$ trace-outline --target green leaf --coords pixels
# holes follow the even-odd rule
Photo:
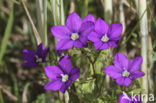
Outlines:
[[[94,89],[94,81],[89,81],[87,82],[82,84],[81,86],[81,90],[85,93],[92,93],[92,92]]]
[[[3,94],[2,96],[1,90],[0,88],[0,103],[4,103]]]
[[[131,93],[136,94],[137,94],[144,91],[144,89],[138,88],[139,89],[135,89],[129,92],[131,95]]]
[[[46,103],[46,95],[44,94],[40,94],[42,95],[37,96],[37,99],[32,103]]]
[[[8,41],[10,37],[12,29],[14,18],[14,7],[13,7],[10,14],[7,25],[5,31],[3,39],[1,44],[0,55],[0,65],[1,65],[3,57],[5,53],[7,47]]]

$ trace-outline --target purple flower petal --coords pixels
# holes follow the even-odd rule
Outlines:
[[[78,77],[79,79],[80,73],[80,69],[78,68],[73,68],[70,74],[71,75],[70,78],[71,81],[75,81]]]
[[[101,49],[100,48],[103,44],[103,42],[101,41],[96,42],[94,43],[94,47],[97,49]]]
[[[32,61],[36,59],[34,58],[32,57],[35,57],[36,54],[35,51],[31,50],[28,50],[24,49],[23,52],[23,56],[25,60]]]
[[[136,71],[132,73],[131,74],[130,76],[132,80],[136,79],[145,75],[145,73],[141,71]]]
[[[125,69],[128,69],[128,65],[129,61],[127,57],[122,53],[119,52],[115,55],[114,64],[117,68]]]
[[[93,42],[97,42],[101,41],[100,38],[99,34],[95,32],[92,32],[88,35],[88,39]]]
[[[56,50],[64,50],[72,48],[74,44],[74,41],[72,40],[67,40],[69,39],[65,40],[61,39],[63,40],[58,41],[57,44]]]
[[[27,62],[23,64],[23,66],[36,67],[38,66],[38,63],[36,62]]]
[[[44,43],[40,43],[40,45],[39,45],[37,50],[42,51],[46,50],[46,49],[43,44]]]
[[[129,86],[131,84],[132,80],[130,78],[124,77],[119,77],[121,78],[117,78],[116,81],[120,86]]]
[[[61,59],[58,64],[59,64],[59,65],[62,69],[64,72],[65,73],[69,75],[70,71],[71,73],[72,67],[72,63],[68,55],[67,55]]]
[[[94,27],[94,23],[90,21],[89,21],[82,23],[80,28],[79,33],[84,36],[88,36],[88,35],[92,30],[93,32]]]
[[[100,50],[107,49],[109,48],[109,46],[107,42],[105,44],[104,42],[100,48]]]
[[[109,29],[109,33],[108,33],[110,38],[113,39],[120,37],[121,33],[122,35],[122,31],[123,29],[122,24],[118,23],[115,23],[111,25]]]
[[[87,37],[83,36],[80,36],[79,40],[80,40],[83,45],[83,47],[87,47],[88,46],[87,43],[87,39],[88,41]]]
[[[22,65],[34,67],[38,66],[38,62],[37,64],[36,59],[35,55],[36,55],[35,51],[31,50],[28,50],[24,49],[23,52],[23,56],[24,58],[27,62]]]
[[[109,41],[108,44],[110,47],[114,47],[118,46],[118,43],[115,41]]]
[[[46,57],[49,51],[49,48],[46,49],[43,44],[42,42],[38,47],[37,52],[36,53],[39,58],[42,58],[42,62],[46,62]]]
[[[71,32],[67,27],[62,25],[57,25],[59,26],[55,26],[51,28],[51,31],[54,36],[59,39],[70,39],[70,36]]]
[[[55,81],[48,82],[44,87],[44,89],[49,90],[56,91],[60,89],[63,83],[62,84],[61,80],[53,80]]]
[[[61,92],[64,93],[65,93],[65,92],[69,87],[72,82],[73,81],[68,80],[67,82],[63,83],[63,84],[60,89]]]
[[[74,42],[74,47],[81,48],[83,47],[83,45],[81,41],[77,40],[75,41]]]
[[[109,26],[105,21],[100,18],[99,17],[95,24],[95,31],[98,33],[103,35],[108,33],[109,27]]]
[[[88,14],[83,20],[83,22],[90,21],[92,21],[94,24],[96,21],[95,17],[91,14]]]
[[[76,34],[79,30],[81,26],[81,22],[82,23],[81,19],[77,13],[74,12],[70,14],[67,19],[66,24],[69,29],[73,32],[76,32]]]
[[[117,37],[115,38],[109,38],[109,40],[114,41],[118,41],[122,38],[121,37]]]
[[[129,62],[129,66],[128,67],[130,72],[133,72],[134,70],[134,72],[139,70],[141,67],[143,60],[144,59],[140,56],[139,56],[135,58]]]
[[[54,79],[58,79],[56,78],[60,77],[61,73],[62,75],[63,73],[59,67],[55,66],[48,66],[44,67],[45,72],[48,78],[53,80]]]
[[[111,65],[109,66],[107,66],[104,70],[106,74],[115,79],[120,78],[118,77],[122,77],[121,73],[123,72],[119,69],[118,69],[115,67]]]
[[[120,103],[132,103],[131,100],[131,98],[127,95],[122,94],[120,97]]]

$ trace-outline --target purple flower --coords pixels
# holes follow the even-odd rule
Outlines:
[[[118,45],[118,41],[122,38],[119,36],[122,34],[122,30],[123,30],[122,24],[118,23],[116,23],[112,24],[109,28],[109,25],[104,21],[100,18],[98,18],[98,19],[95,23],[94,31],[93,31],[88,35],[88,39],[93,42],[94,42],[94,46],[95,48],[100,50],[107,49],[110,47],[116,47]]]
[[[141,66],[143,60],[141,56],[139,56],[135,58],[134,59],[129,61],[127,57],[123,54],[119,52],[119,54],[118,52],[115,56],[114,63],[114,65],[107,66],[104,70],[106,74],[115,79],[116,79],[116,82],[121,86],[129,86],[131,84],[132,80],[136,79],[140,77],[144,76],[144,72],[138,70],[142,67]]]
[[[139,96],[134,96],[136,97],[132,98],[126,94],[121,94],[120,97],[120,103],[141,103],[141,100],[137,97]]]
[[[49,47],[47,50],[44,46],[42,42],[38,47],[37,51],[29,50],[24,49],[23,51],[23,55],[24,59],[28,62],[24,63],[24,65],[34,67],[38,66],[39,63],[43,63],[46,62],[46,58],[48,51],[49,53]]]
[[[96,21],[95,17],[91,14],[88,14],[83,20],[83,22],[91,21],[91,22],[95,23]]]
[[[85,18],[84,21],[82,21],[78,14],[77,15],[74,11],[73,13],[71,13],[68,17],[66,21],[66,26],[62,25],[55,26],[51,28],[51,31],[54,36],[58,39],[59,39],[59,40],[56,47],[57,50],[64,50],[69,49],[73,47],[79,48],[86,47],[87,47],[87,43],[88,37],[87,39],[88,34],[93,28],[94,24],[93,20],[94,22],[94,17],[91,15],[87,15],[89,16]]]
[[[72,68],[72,63],[69,57],[68,56],[67,54],[66,56],[61,59],[58,64],[58,66],[53,65],[51,66],[47,66],[44,68],[46,73],[47,77],[53,81],[48,82],[45,86],[44,88],[47,90],[50,90],[55,91],[59,90],[63,93],[65,93],[65,92],[73,81],[75,81],[78,77],[79,79],[80,73],[80,69],[78,68]]]

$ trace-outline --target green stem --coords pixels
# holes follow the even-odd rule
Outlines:
[[[100,55],[101,51],[102,50],[98,51],[98,56],[95,57],[94,62],[95,63]]]
[[[48,43],[47,34],[47,0],[44,0],[44,31],[43,42],[45,47],[47,47]]]
[[[98,86],[97,77],[95,67],[95,63],[91,63],[92,65],[92,67],[94,75],[95,80],[95,84],[97,88],[97,94],[99,89]]]
[[[4,103],[3,94],[2,96],[1,88],[0,90],[0,103]]]
[[[2,60],[5,53],[5,51],[7,47],[8,41],[10,37],[11,33],[14,20],[14,7],[13,7],[10,14],[7,25],[5,31],[3,39],[1,44],[0,53],[0,65],[2,62]]]
[[[100,96],[102,88],[104,87],[103,84],[105,80],[105,77],[104,79],[103,77],[102,82],[99,88],[99,92],[98,96]]]
[[[60,8],[61,12],[60,10],[61,19],[60,22],[61,20],[61,25],[65,25],[65,21],[64,10],[63,4],[63,0],[60,0],[60,5],[61,7]]]
[[[95,78],[95,84],[97,88],[97,91],[99,90],[97,80],[97,76],[95,68],[95,64],[97,59],[98,58],[101,51],[97,54],[99,55],[93,60],[95,61],[92,61],[91,57],[87,55],[83,49],[81,49],[82,54],[84,54],[88,59],[92,66],[94,78]],[[97,93],[98,93],[99,92],[97,92]]]

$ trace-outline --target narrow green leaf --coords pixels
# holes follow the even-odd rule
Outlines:
[[[3,97],[1,92],[1,88],[0,90],[0,103],[4,103]]]
[[[12,2],[14,2],[16,4],[20,5],[20,2],[16,0],[12,0]]]
[[[44,34],[43,38],[43,42],[45,47],[47,47],[48,43],[47,34],[47,0],[44,0],[44,32],[43,36]]]
[[[12,9],[9,17],[7,25],[5,31],[3,39],[1,44],[0,55],[0,65],[2,62],[2,60],[5,53],[5,51],[7,47],[8,40],[9,40],[12,28],[14,19],[14,9]]]

